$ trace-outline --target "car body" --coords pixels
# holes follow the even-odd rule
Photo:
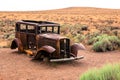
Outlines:
[[[25,52],[29,55],[33,56],[34,59],[38,59],[42,60],[46,61],[45,60],[53,62],[62,61],[67,61],[81,59],[83,58],[83,56],[77,57],[77,53],[79,46],[80,45],[76,44],[71,45],[70,39],[64,36],[61,36],[60,33],[60,24],[52,22],[44,21],[40,21],[26,20],[23,20],[16,22],[15,33],[15,38],[12,42],[11,47],[11,49],[15,49],[18,48],[18,51],[21,52]]]

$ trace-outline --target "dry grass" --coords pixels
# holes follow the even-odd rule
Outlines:
[[[72,7],[70,8],[61,9],[55,10],[39,11],[20,12],[0,12],[0,37],[6,37],[6,35],[11,34],[15,33],[14,32],[14,25],[15,21],[26,19],[35,20],[39,20],[50,21],[57,22],[61,24],[65,24],[63,23],[69,24],[73,24],[71,25],[78,24],[84,24],[88,26],[88,31],[83,31],[84,34],[96,32],[100,32],[102,33],[106,31],[107,30],[112,27],[114,30],[114,27],[120,28],[120,10],[116,9],[112,10],[114,9],[106,9],[94,8],[80,7],[82,8],[78,7]],[[109,32],[107,31],[108,34],[110,34],[110,30]],[[107,27],[109,28],[106,28]]]

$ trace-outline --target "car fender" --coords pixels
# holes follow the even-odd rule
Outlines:
[[[12,41],[11,48],[12,49],[16,49],[17,47],[22,50],[23,49],[22,42],[17,38],[16,38]]]
[[[39,48],[37,52],[42,51],[48,52],[49,53],[53,53],[56,49],[55,48],[51,46],[45,45],[46,46],[42,46],[40,49]]]
[[[75,55],[73,56],[77,57],[78,51],[79,50],[85,50],[85,46],[83,44],[75,43],[71,46],[71,51],[72,55]]]

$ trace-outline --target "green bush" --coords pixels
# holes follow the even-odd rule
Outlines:
[[[107,37],[107,34],[104,34],[100,35],[92,35],[92,36],[88,41],[89,46],[90,45],[96,43],[96,42],[101,40],[105,37]]]
[[[120,47],[120,39],[116,36],[111,36],[104,34],[106,35],[97,36],[97,37],[92,39],[91,42],[91,43],[95,43],[93,45],[93,50],[97,52],[102,52],[115,50]]]
[[[100,32],[92,32],[94,33],[90,33],[86,35],[88,41],[86,42],[88,45],[92,45],[96,40],[96,37],[100,35]]]
[[[108,64],[110,65],[105,65],[105,66],[99,69],[94,69],[90,70],[83,74],[80,78],[80,80],[120,80],[120,64],[114,64],[116,65]]]

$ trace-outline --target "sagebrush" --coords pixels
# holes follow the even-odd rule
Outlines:
[[[115,50],[119,48],[120,46],[120,39],[116,36],[110,36],[106,34],[98,36],[95,38],[94,37],[92,42],[94,42],[93,46],[93,50],[97,52],[102,52]]]

